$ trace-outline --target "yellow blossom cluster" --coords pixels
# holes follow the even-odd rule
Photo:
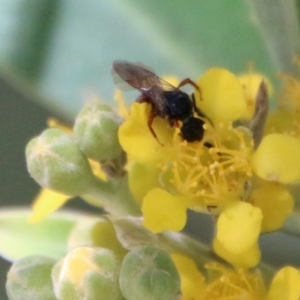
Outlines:
[[[300,293],[300,271],[292,267],[285,267],[279,270],[273,278],[269,288],[268,289],[262,275],[259,270],[249,271],[243,269],[235,270],[229,268],[219,263],[208,263],[205,267],[208,274],[208,279],[198,270],[194,262],[186,257],[179,254],[172,254],[172,258],[179,272],[181,281],[182,300],[187,300],[191,299],[198,300],[212,300],[229,299],[238,300],[242,299],[257,300],[276,300],[280,299],[291,300],[295,300],[299,299]]]
[[[200,273],[194,262],[180,254],[170,254],[180,276],[182,300],[244,299],[267,300],[283,299],[298,300],[300,293],[299,283],[300,279],[299,271],[291,267],[282,268],[274,277],[269,289],[258,271],[250,271],[259,263],[261,255],[258,240],[261,233],[278,230],[293,210],[294,200],[287,187],[300,181],[300,106],[298,94],[300,90],[300,82],[285,76],[286,86],[277,111],[267,115],[269,95],[272,91],[272,87],[268,80],[259,74],[250,73],[239,78],[223,68],[212,68],[197,80],[200,91],[194,90],[195,104],[201,113],[194,112],[192,116],[203,121],[203,137],[200,141],[188,142],[183,138],[180,130],[184,123],[180,121],[173,124],[158,115],[153,120],[150,131],[149,122],[153,109],[151,102],[134,102],[128,111],[122,104],[121,113],[125,120],[119,127],[118,136],[120,144],[127,155],[127,163],[126,168],[130,192],[140,206],[143,216],[143,226],[155,234],[167,231],[181,231],[187,223],[187,211],[192,210],[212,215],[216,225],[213,247],[216,254],[233,266],[232,268],[215,263],[205,265],[209,277]],[[36,222],[66,202],[70,197],[46,191],[36,203],[31,221]],[[94,173],[99,172],[99,165],[90,160]],[[107,181],[105,174],[100,172],[97,176]],[[117,97],[120,101],[122,94],[117,90]],[[46,196],[58,199],[50,202]],[[174,79],[170,79],[175,86]]]
[[[294,202],[293,198],[284,185],[296,182],[300,179],[300,140],[282,133],[276,133],[265,135],[261,142],[257,135],[263,136],[264,124],[267,114],[263,117],[258,101],[264,101],[263,105],[268,106],[267,81],[260,75],[251,73],[240,79],[226,69],[212,68],[196,81],[201,89],[201,94],[195,89],[196,106],[202,111],[201,117],[194,112],[194,116],[203,120],[204,135],[202,140],[190,143],[182,139],[179,128],[170,126],[167,120],[157,116],[153,121],[152,128],[158,137],[153,136],[148,125],[149,114],[153,108],[151,103],[134,103],[130,108],[129,114],[119,131],[119,140],[128,157],[127,170],[129,174],[129,182],[132,193],[141,205],[144,219],[144,226],[155,234],[166,230],[181,230],[185,226],[187,209],[208,213],[216,216],[217,229],[214,241],[214,250],[222,257],[237,267],[253,268],[261,258],[257,241],[261,232],[276,230],[281,227],[293,209]]]

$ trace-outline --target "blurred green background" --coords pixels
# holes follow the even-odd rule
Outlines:
[[[236,73],[246,73],[249,61],[253,63],[255,70],[265,74],[276,84],[276,72],[281,71],[295,73],[296,68],[292,61],[293,56],[300,52],[298,1],[284,0],[238,0],[216,1],[194,0],[109,0],[1,0],[0,19],[0,100],[1,105],[0,130],[0,165],[2,171],[0,175],[0,206],[29,205],[40,188],[27,175],[24,157],[24,149],[27,141],[43,129],[49,116],[54,116],[69,123],[91,95],[96,95],[104,102],[112,103],[114,87],[110,74],[110,68],[113,61],[119,59],[141,62],[154,68],[159,75],[174,74],[181,78],[190,77],[195,79],[208,68],[214,66],[224,67]],[[292,250],[298,245],[298,240],[292,236],[283,238],[289,239],[289,251],[283,246],[281,234],[274,234],[261,241],[264,246],[264,258],[278,265],[288,262],[299,265],[300,260]],[[207,242],[211,239],[212,227],[209,218],[193,214],[187,230]],[[6,299],[3,290],[8,263],[2,261],[0,268],[0,299]],[[69,205],[83,209],[89,208],[78,200],[75,200]]]

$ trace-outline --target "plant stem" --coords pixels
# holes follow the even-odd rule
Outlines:
[[[97,206],[101,206],[109,213],[116,216],[140,216],[141,212],[140,208],[138,204],[133,197],[129,189],[128,184],[128,179],[126,175],[121,178],[110,180],[106,182],[99,179],[95,177],[95,184],[89,188],[88,193],[83,196],[86,201],[92,205]]]

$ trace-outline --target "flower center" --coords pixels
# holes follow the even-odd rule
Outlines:
[[[162,175],[161,178],[167,178],[168,182],[163,181],[164,186],[174,191],[174,187],[181,194],[186,196],[192,201],[191,205],[193,209],[208,207],[217,207],[225,204],[228,200],[239,199],[244,191],[244,186],[247,179],[252,175],[249,161],[253,146],[252,140],[249,132],[243,128],[234,128],[230,125],[219,124],[214,127],[209,124],[205,124],[205,134],[202,142],[190,143],[178,141],[174,148],[176,149],[172,161],[164,162],[161,166],[162,173],[169,174],[166,176]]]
[[[251,273],[241,269],[237,271],[233,271],[219,265],[215,263],[207,264],[207,268],[216,272],[220,271],[222,275],[208,286],[204,299],[208,299],[212,300],[217,299],[230,299],[234,300],[243,299],[251,300],[264,299],[265,293],[265,289],[263,280],[260,272],[255,272]]]

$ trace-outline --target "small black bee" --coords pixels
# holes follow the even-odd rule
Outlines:
[[[149,116],[148,123],[148,127],[153,135],[157,140],[157,137],[152,127],[153,120],[157,116],[164,118],[168,121],[171,126],[179,126],[178,121],[182,121],[182,125],[180,129],[181,137],[188,142],[200,141],[203,138],[204,130],[203,126],[205,122],[201,119],[193,117],[195,111],[199,116],[204,117],[204,116],[196,106],[194,96],[191,97],[179,89],[184,85],[189,84],[195,87],[201,93],[199,86],[188,78],[184,79],[178,86],[177,88],[160,78],[152,71],[146,67],[141,65],[120,60],[113,63],[112,73],[114,81],[118,87],[124,90],[124,84],[122,88],[122,83],[126,83],[131,87],[140,91],[141,93],[137,100],[139,102],[148,102],[153,106]]]

